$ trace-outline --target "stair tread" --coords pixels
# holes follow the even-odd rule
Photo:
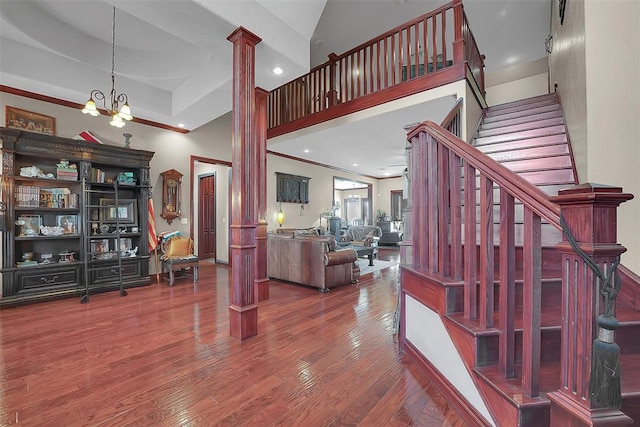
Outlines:
[[[562,117],[555,117],[553,118],[530,121],[523,123],[519,123],[507,125],[500,127],[485,129],[481,129],[478,133],[479,137],[484,137],[502,135],[521,131],[537,129],[541,129],[554,126],[563,125],[564,121]]]
[[[527,397],[522,390],[522,364],[515,364],[515,379],[505,379],[496,364],[473,368],[477,373],[502,394],[515,406],[519,407],[537,403],[549,399],[545,396],[550,392],[556,391],[561,387],[560,374],[560,361],[547,361],[540,364],[540,396],[535,398]],[[640,372],[637,368],[640,364],[640,354],[620,354],[621,376],[621,386],[623,398],[637,397],[640,390]]]
[[[494,327],[489,329],[481,327],[478,319],[465,319],[463,312],[446,313],[447,317],[464,329],[475,335],[491,335],[498,334],[499,320],[498,302],[496,300],[496,304],[493,317]],[[541,323],[543,330],[560,330],[562,311],[557,306],[543,306],[541,310]],[[640,326],[640,312],[634,310],[627,307],[618,305],[616,308],[616,317],[619,322],[621,328],[636,326]],[[517,332],[522,330],[522,308],[516,308],[514,318],[514,328]]]
[[[495,115],[491,117],[484,117],[483,122],[484,123],[488,124],[496,122],[500,122],[506,120],[510,120],[528,116],[532,114],[534,115],[546,113],[550,112],[561,111],[560,105],[556,103],[554,104],[549,104],[533,108],[526,110],[510,112],[502,114]]]

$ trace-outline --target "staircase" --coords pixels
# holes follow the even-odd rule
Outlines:
[[[478,130],[477,136],[471,144],[482,152],[532,183],[549,195],[556,195],[560,189],[577,184],[562,110],[555,93],[495,106],[487,109]]]
[[[571,320],[563,319],[563,260],[572,257],[554,247],[563,239],[558,227],[559,206],[548,200],[577,183],[562,111],[554,93],[489,108],[485,114],[472,145],[477,151],[452,138],[435,125],[427,125],[410,133],[413,163],[426,162],[426,172],[412,171],[412,182],[427,182],[425,188],[412,188],[413,208],[410,227],[414,229],[411,265],[403,267],[402,291],[437,313],[495,424],[507,426],[589,425],[585,418],[602,416],[617,425],[633,420],[640,426],[640,311],[618,300],[615,314],[620,323],[615,339],[620,348],[623,405],[617,418],[606,411],[583,409],[579,390],[571,395],[572,384],[585,389],[586,384],[579,371],[581,355],[590,351],[591,338],[570,338]],[[451,393],[450,400],[459,402],[469,424],[490,425],[445,376],[440,368],[406,334],[403,338],[406,352],[430,373],[432,378]],[[570,415],[563,414],[566,407],[557,406],[553,415],[551,400],[556,395],[569,397]],[[575,356],[567,356],[565,347],[573,345],[570,339],[576,339],[583,348],[573,349]],[[573,303],[588,306],[589,298],[578,291]],[[590,335],[592,331],[588,320],[585,327],[578,325],[578,334]],[[597,255],[598,263],[611,263],[611,257]],[[587,274],[579,277],[582,283],[591,283]],[[448,188],[449,200],[441,196],[443,188]],[[574,419],[581,419],[584,424],[566,424]],[[590,187],[584,193],[602,191]],[[487,156],[504,167],[494,166]],[[562,206],[562,196],[554,199]],[[598,298],[593,297],[596,312]]]

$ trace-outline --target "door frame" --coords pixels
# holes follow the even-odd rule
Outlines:
[[[189,225],[190,235],[195,237],[194,232],[194,189],[196,185],[196,178],[194,170],[195,168],[195,161],[214,165],[225,166],[232,168],[232,162],[223,160],[192,155],[190,157],[190,173],[189,177],[190,197],[189,201],[190,205]],[[228,264],[231,268],[231,257],[230,244],[227,249],[228,253]],[[227,218],[229,218],[231,214],[231,207],[229,202],[227,205]],[[229,188],[228,200],[231,200],[231,185]],[[230,236],[230,221],[227,221],[228,232]]]
[[[217,199],[217,191],[216,187],[218,178],[217,176],[217,172],[212,172],[204,174],[193,177],[198,180],[198,194],[197,196],[199,201],[198,204],[199,210],[198,208],[197,217],[200,221],[200,213],[202,200],[200,199],[201,189],[201,181],[206,178],[213,177],[214,181],[214,193]],[[202,253],[201,249],[202,249],[200,238],[201,230],[201,225],[198,221],[198,228],[199,232],[198,239],[198,256],[200,257]],[[217,220],[217,202],[214,197],[214,224]],[[215,256],[214,261],[215,259],[217,263],[217,248],[217,226],[216,229],[216,240],[214,243],[214,248]]]

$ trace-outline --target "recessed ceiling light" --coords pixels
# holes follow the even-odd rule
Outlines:
[[[177,126],[181,128],[184,128],[185,126],[185,124],[183,123],[178,123],[178,124]]]
[[[359,164],[355,163],[351,165],[354,167],[357,167],[358,165]]]
[[[311,151],[308,149],[304,149],[303,151],[304,153],[308,153]]]
[[[385,176],[389,176],[392,174],[389,172],[385,172],[384,174]]]
[[[510,56],[505,59],[505,63],[509,65],[514,64],[518,61],[518,57],[516,56]]]
[[[274,74],[279,75],[283,74],[283,69],[280,67],[277,66],[273,68],[272,71]]]

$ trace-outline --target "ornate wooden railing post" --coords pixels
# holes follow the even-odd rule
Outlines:
[[[326,95],[328,103],[329,108],[337,104],[337,100],[336,79],[336,62],[337,56],[335,53],[331,53],[328,55],[329,61],[329,91]]]
[[[453,8],[454,14],[454,30],[453,53],[453,63],[456,64],[461,63],[465,61],[464,55],[465,49],[464,49],[463,26],[464,21],[463,18],[463,9],[462,0],[455,0]]]
[[[267,100],[269,92],[261,88],[256,88],[255,93],[255,130],[257,157],[257,161],[254,174],[256,181],[257,198],[256,209],[257,226],[256,231],[256,270],[254,282],[254,298],[256,302],[264,301],[269,299],[269,279],[267,275],[267,232],[268,224],[266,216],[266,204],[267,184],[266,180],[267,172],[267,155],[266,151],[267,141]]]
[[[562,332],[561,355],[561,387],[558,391],[547,394],[551,401],[551,425],[573,426],[620,425],[629,424],[633,421],[619,410],[596,408],[591,401],[589,393],[589,381],[591,370],[591,354],[593,341],[597,334],[596,318],[602,311],[599,292],[600,282],[592,271],[573,249],[566,236],[556,247],[562,255]],[[562,217],[581,249],[603,270],[610,268],[616,258],[627,249],[617,243],[616,228],[616,209],[622,203],[632,198],[631,194],[622,193],[622,188],[595,185],[588,183],[561,191],[551,200],[560,205]]]
[[[232,141],[232,172],[231,230],[230,243],[232,263],[231,288],[229,311],[230,335],[241,340],[257,335],[257,307],[254,295],[254,280],[256,268],[256,246],[255,239],[257,218],[255,204],[258,197],[256,182],[253,178],[258,157],[256,145],[255,128],[253,124],[255,109],[255,46],[261,41],[259,37],[242,27],[238,27],[227,39],[233,44]]]

